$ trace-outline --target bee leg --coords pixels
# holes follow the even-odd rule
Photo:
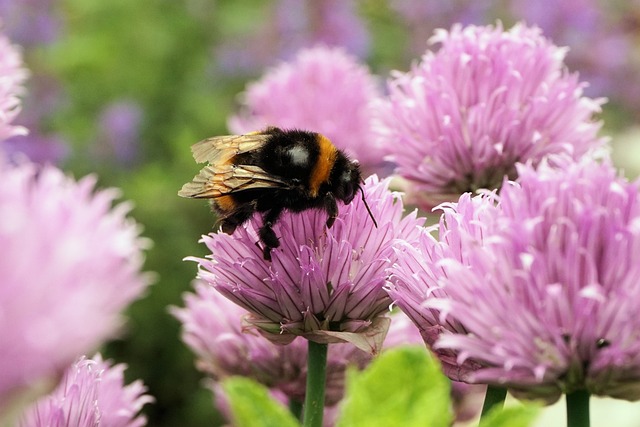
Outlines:
[[[324,204],[324,208],[328,214],[328,216],[326,224],[327,228],[331,228],[335,221],[338,215],[338,208],[337,203],[335,198],[332,194],[328,193],[325,197]]]
[[[221,217],[219,221],[222,231],[227,234],[233,234],[236,228],[244,223],[249,220],[255,211],[255,207],[249,204],[247,204],[233,211],[232,213],[225,216]]]
[[[274,208],[267,212],[266,213],[263,218],[263,224],[258,233],[260,239],[264,244],[263,255],[265,260],[271,260],[270,253],[271,249],[279,247],[280,245],[278,238],[272,228],[273,224],[277,221],[282,212],[282,208]]]

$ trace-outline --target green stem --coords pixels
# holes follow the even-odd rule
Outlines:
[[[567,427],[589,427],[590,425],[589,405],[590,401],[590,394],[585,390],[578,390],[566,395],[567,423]]]
[[[312,341],[308,341],[308,367],[304,408],[303,427],[322,427],[323,423],[323,415],[325,395],[326,372],[328,344],[320,344]]]
[[[303,405],[304,404],[300,401],[296,400],[290,400],[289,405],[289,409],[292,414],[297,420],[301,420]]]
[[[488,385],[483,405],[481,414],[481,418],[485,417],[491,409],[497,406],[502,407],[506,398],[507,392],[507,388]]]

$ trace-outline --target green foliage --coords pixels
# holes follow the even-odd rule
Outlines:
[[[229,399],[235,427],[293,427],[300,426],[300,424],[285,407],[275,401],[269,396],[267,388],[251,380],[241,377],[234,377],[223,382],[223,387]]]
[[[387,351],[362,372],[352,370],[348,375],[346,396],[342,403],[341,412],[337,423],[337,427],[443,427],[450,426],[453,420],[450,396],[450,382],[443,374],[437,361],[422,347],[403,347]],[[300,425],[287,409],[269,396],[267,388],[247,378],[236,377],[223,381],[223,387],[229,399],[235,427],[284,427]],[[496,406],[480,423],[480,427],[530,427],[538,413],[538,404],[525,403],[503,409]]]
[[[482,419],[480,423],[480,427],[530,427],[538,414],[538,409],[537,405],[529,403],[520,405],[508,407],[503,409],[497,407],[490,411],[487,416]]]
[[[436,360],[426,352],[425,348],[407,347],[386,351],[366,370],[360,373],[351,370],[347,380],[347,395],[344,401],[341,416],[338,423],[339,427],[400,427],[449,426],[453,420],[450,405],[450,383],[442,373]]]

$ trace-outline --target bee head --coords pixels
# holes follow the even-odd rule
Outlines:
[[[334,196],[346,204],[351,203],[354,198],[356,193],[360,187],[360,182],[362,181],[361,174],[358,163],[354,162],[350,162],[346,161],[343,168],[340,168],[340,173],[337,177],[337,180],[334,191]]]
[[[351,203],[355,197],[356,193],[360,191],[362,196],[362,200],[374,224],[377,229],[377,223],[368,205],[364,196],[364,192],[360,184],[363,182],[358,162],[354,161],[348,161],[343,169],[342,167],[342,172],[339,176],[337,186],[334,192],[334,196],[346,204]]]

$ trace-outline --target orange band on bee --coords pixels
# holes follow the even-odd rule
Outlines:
[[[322,135],[318,135],[319,153],[318,159],[312,171],[309,182],[309,192],[311,197],[317,197],[321,184],[328,182],[331,171],[335,163],[338,152],[336,148],[329,139]]]
[[[236,208],[237,204],[232,196],[228,195],[226,195],[213,199],[213,202],[220,211],[225,212],[231,211]]]

